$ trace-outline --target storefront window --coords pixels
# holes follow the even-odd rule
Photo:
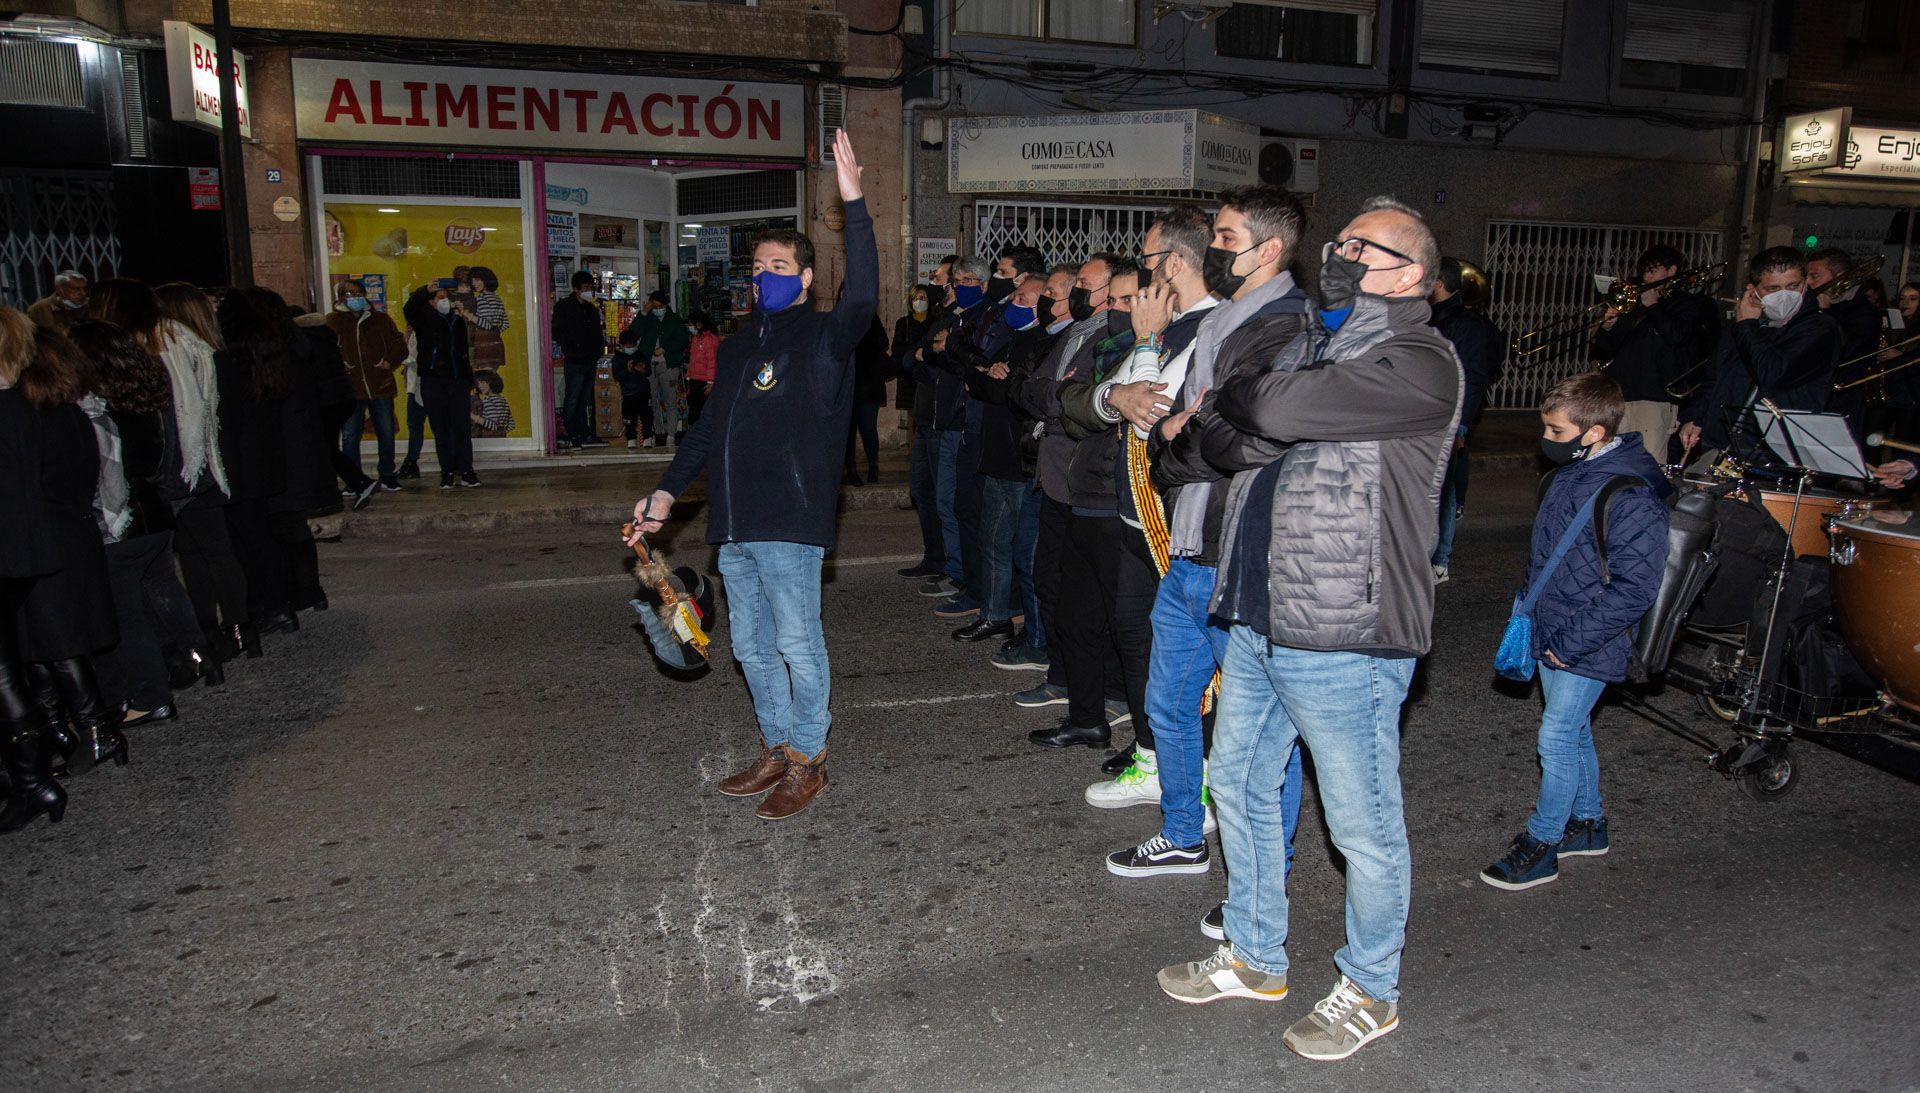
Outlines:
[[[681,275],[676,306],[685,315],[699,310],[710,316],[721,334],[733,332],[739,318],[752,309],[751,285],[753,241],[762,230],[778,228],[794,229],[798,224],[794,216],[776,216],[743,220],[709,221],[682,224],[678,250]]]
[[[474,437],[532,437],[530,373],[525,354],[527,322],[520,207],[330,201],[324,207],[325,265],[328,287],[348,278],[363,281],[373,307],[389,313],[404,333],[409,325],[402,313],[409,294],[427,285],[447,287],[477,318],[468,328],[477,380],[501,391],[512,410],[511,428],[489,429],[475,423]],[[413,416],[401,414],[402,436],[407,436]],[[404,396],[407,379],[397,377]]]

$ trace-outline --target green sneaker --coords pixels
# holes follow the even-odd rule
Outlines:
[[[1181,1002],[1199,1004],[1227,998],[1239,998],[1271,1002],[1280,1001],[1287,996],[1286,977],[1269,975],[1251,968],[1236,958],[1228,945],[1222,945],[1205,961],[1185,963],[1164,968],[1158,973],[1158,983],[1167,995]]]
[[[1373,1000],[1347,977],[1343,976],[1333,992],[1314,1006],[1313,1011],[1290,1027],[1283,1036],[1284,1045],[1304,1058],[1317,1061],[1336,1061],[1345,1059],[1369,1042],[1394,1030],[1398,1024],[1396,1003]]]

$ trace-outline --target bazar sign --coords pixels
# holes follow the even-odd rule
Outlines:
[[[221,129],[221,75],[218,71],[216,42],[212,35],[189,23],[168,20],[163,22],[168,78],[170,115],[173,120],[194,124],[217,131]],[[235,52],[236,76],[237,119],[242,136],[251,137],[247,67],[244,57]]]
[[[1847,140],[1851,112],[1850,108],[1835,108],[1829,110],[1787,117],[1782,127],[1780,170],[1786,174],[1841,166]]]
[[[805,153],[803,100],[800,85],[647,78],[588,73],[411,65],[296,58],[293,65],[297,137],[310,140],[635,152],[800,156]]]
[[[1820,172],[1823,177],[1837,177],[1878,180],[1887,179],[1920,181],[1920,130],[1896,130],[1852,126],[1849,131],[1844,158],[1840,166]]]
[[[1098,191],[1197,189],[1214,191],[1257,182],[1258,131],[1250,126],[1194,109],[1029,117],[967,117],[948,121],[949,192]]]

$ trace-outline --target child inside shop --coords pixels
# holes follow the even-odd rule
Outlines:
[[[631,325],[619,334],[619,344],[609,361],[609,375],[619,385],[621,396],[621,415],[624,421],[626,445],[630,450],[643,447],[652,430],[652,414],[649,377],[650,362],[639,354],[639,332]]]

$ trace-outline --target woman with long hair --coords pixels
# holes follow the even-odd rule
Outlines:
[[[36,333],[32,361],[17,375],[16,386],[33,409],[41,456],[41,505],[38,515],[45,522],[60,569],[33,582],[19,606],[14,637],[40,705],[54,725],[55,746],[67,756],[68,771],[78,773],[111,759],[123,766],[127,760],[127,743],[101,693],[92,656],[115,645],[120,637],[95,502],[100,476],[100,458],[92,424],[79,404],[88,392],[90,363],[65,336],[43,330]],[[65,734],[64,720],[70,714],[78,738]]]
[[[286,490],[286,456],[281,407],[294,388],[291,346],[296,333],[283,300],[269,289],[245,288],[226,292],[215,309],[227,351],[217,357],[221,454],[226,467],[231,500],[225,511],[234,551],[246,576],[248,617],[253,635],[298,628],[287,593],[289,578],[285,554],[275,534],[271,501]]]
[[[192,611],[175,577],[171,546],[176,519],[169,497],[179,482],[178,439],[171,412],[171,384],[166,367],[127,332],[110,323],[88,319],[70,327],[70,337],[92,365],[90,393],[81,403],[95,422],[96,438],[106,440],[95,507],[106,548],[109,575],[121,641],[97,659],[103,693],[109,703],[123,710],[123,722],[130,726],[174,719],[168,664],[149,606],[176,605],[192,627]]]
[[[51,771],[51,745],[46,718],[33,697],[16,639],[20,608],[33,584],[59,568],[58,556],[45,520],[38,518],[42,510],[42,458],[38,440],[37,413],[14,385],[34,353],[34,325],[21,311],[0,306],[0,511],[16,515],[0,522],[0,752],[4,752],[7,792],[0,813],[0,831],[15,831],[45,812],[57,823],[63,814],[67,797]]]

